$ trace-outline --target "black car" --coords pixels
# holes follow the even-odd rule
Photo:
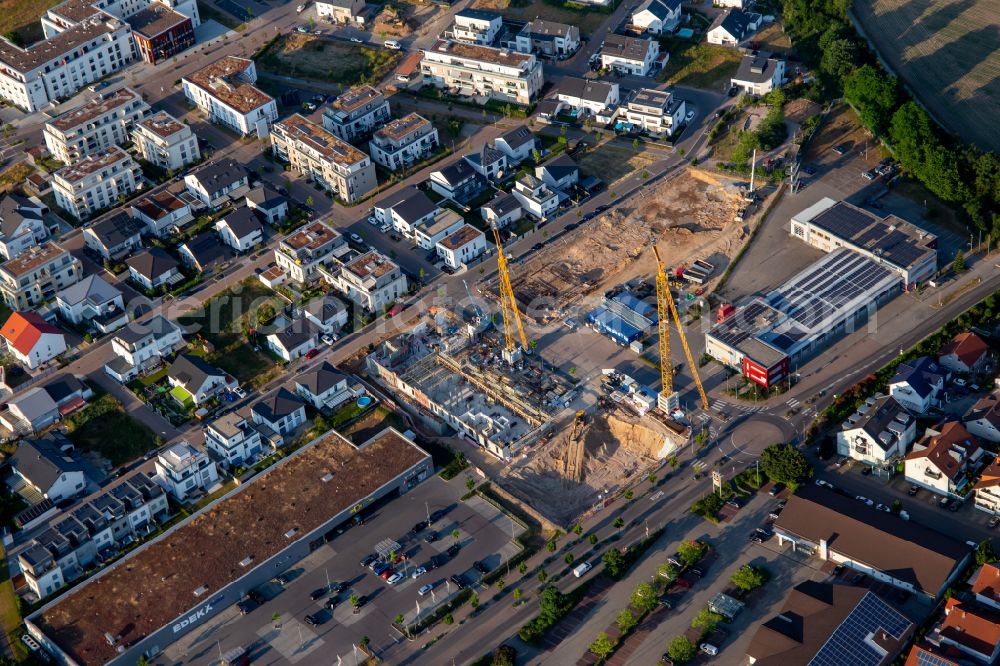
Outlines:
[[[542,243],[537,243],[532,246],[532,251],[537,251],[541,250],[544,246]]]
[[[266,600],[263,594],[257,590],[253,589],[248,592],[247,597],[251,600],[255,602],[259,605],[263,605]]]
[[[438,534],[434,531],[429,531],[424,537],[424,541],[429,544],[434,542],[438,540]]]
[[[728,93],[727,93],[729,97],[734,97],[737,95],[738,89],[736,86],[732,86],[728,91]]]
[[[291,575],[287,572],[278,575],[273,578],[272,581],[273,582],[283,586],[288,584],[292,580]]]
[[[238,607],[241,615],[245,615],[251,612],[257,608],[258,604],[254,601],[248,598],[239,602]]]
[[[310,596],[312,601],[316,601],[320,599],[327,594],[328,590],[326,587],[321,587],[311,592]]]
[[[962,507],[962,503],[956,500],[949,503],[948,510],[951,512],[957,512]]]
[[[430,514],[430,523],[434,523],[446,515],[446,512],[443,510],[436,510]]]
[[[449,557],[455,557],[459,552],[461,548],[460,544],[456,543],[449,547],[446,552]]]
[[[357,601],[354,607],[359,608],[363,607],[367,602],[368,600],[366,595],[360,595],[357,599]]]
[[[420,521],[411,527],[411,532],[415,534],[420,532],[429,526],[427,521]]]
[[[692,575],[701,578],[704,576],[704,572],[700,568],[692,567],[687,571]]]
[[[908,495],[910,496],[914,496],[919,492],[920,488],[919,486],[915,485],[911,485],[910,489],[908,491]]]
[[[369,554],[359,562],[362,567],[370,567],[372,563],[374,563],[378,558],[378,556],[374,554]]]
[[[763,537],[759,532],[755,531],[749,535],[749,540],[752,542],[759,543],[763,543]]]
[[[346,582],[339,582],[341,583],[336,583],[331,586],[331,592],[335,594],[339,594],[347,590],[349,586]]]
[[[484,574],[489,573],[490,569],[488,565],[483,561],[475,561],[473,566],[479,573]]]
[[[322,618],[317,614],[309,614],[304,617],[306,623],[313,626],[318,625],[322,623]]]
[[[451,576],[449,580],[454,584],[461,590],[465,589],[467,587],[466,583],[462,577],[456,574]]]
[[[580,226],[579,225],[578,223],[571,223],[566,225],[565,230],[567,231],[571,231],[576,229]]]
[[[338,598],[335,596],[330,596],[327,600],[323,606],[328,610],[333,610],[338,603]]]

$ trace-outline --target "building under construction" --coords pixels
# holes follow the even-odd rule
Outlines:
[[[439,312],[431,319],[422,320],[414,329],[382,343],[366,360],[369,375],[419,409],[424,417],[431,416],[453,428],[499,458],[509,461],[522,447],[537,440],[549,428],[552,415],[569,404],[574,394],[574,385],[538,357],[526,355],[512,365],[502,358],[503,343],[497,330],[477,331],[466,329],[447,313]]]

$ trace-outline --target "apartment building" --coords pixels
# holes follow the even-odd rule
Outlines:
[[[13,194],[6,194],[0,202],[0,257],[5,260],[14,258],[26,250],[46,240],[50,236],[45,225],[44,217],[49,211],[48,207],[35,197],[29,197]]]
[[[274,252],[276,265],[286,273],[291,280],[300,284],[308,284],[319,278],[317,270],[321,266],[329,266],[349,251],[346,239],[337,231],[321,222],[317,221],[295,231],[281,240]]]
[[[362,198],[377,186],[375,168],[368,156],[323,128],[297,113],[284,120],[274,124],[271,139],[275,153],[282,159],[290,163],[293,169],[305,175],[347,203],[351,203]]]
[[[381,92],[368,84],[347,90],[338,96],[332,104],[323,111],[322,122],[324,128],[338,138],[344,141],[351,142],[373,131],[390,120],[391,116],[389,103]]]
[[[450,38],[459,42],[476,45],[491,46],[496,40],[502,28],[502,16],[498,13],[490,11],[466,8],[456,13],[450,31]]]
[[[206,425],[204,429],[204,440],[205,446],[215,452],[222,461],[223,465],[230,468],[238,467],[256,459],[261,452],[263,447],[261,435],[251,422],[235,411],[220,417]]]
[[[218,483],[218,473],[216,464],[207,453],[184,441],[181,441],[158,454],[154,462],[156,474],[153,480],[180,502],[184,502],[194,495],[203,493]]]
[[[607,69],[612,69],[622,72],[639,76],[648,76],[659,58],[659,42],[654,39],[645,39],[614,34],[609,34],[600,50],[601,67]]]
[[[439,132],[430,121],[415,113],[411,113],[406,116],[391,121],[375,132],[369,144],[369,148],[372,160],[393,172],[425,159],[439,144]]]
[[[126,151],[116,145],[106,150],[93,154],[55,172],[52,178],[53,193],[59,206],[79,220],[83,220],[96,212],[117,205],[119,197],[126,197],[137,191],[143,183],[143,176],[139,166]]]
[[[842,425],[842,430],[836,434],[838,455],[852,458],[868,465],[879,466],[902,458],[916,436],[916,422],[912,415],[891,396],[877,394],[868,399]]]
[[[43,135],[47,149],[57,159],[67,165],[71,165],[82,158],[102,151],[116,145],[122,145],[130,140],[130,133],[137,123],[151,113],[149,105],[145,103],[140,95],[129,88],[121,88],[114,91],[101,94],[94,99],[45,123]]]
[[[167,171],[177,171],[200,158],[200,151],[197,138],[189,126],[181,122],[165,111],[161,111],[137,123],[132,135],[134,145],[143,159]]]
[[[193,46],[195,42],[194,28],[196,24],[190,17],[178,12],[159,2],[153,2],[146,8],[129,17],[127,21],[132,29],[137,52],[148,63],[157,64],[174,56]]]
[[[250,59],[228,56],[202,69],[181,79],[185,97],[207,114],[210,120],[225,126],[242,135],[255,134],[259,137],[266,137],[269,124],[277,118],[277,106],[275,100],[255,86],[257,76],[254,62]]]
[[[371,312],[380,312],[407,293],[408,284],[398,265],[377,251],[370,251],[342,265],[334,280],[329,280],[351,300]]]
[[[149,320],[141,323],[134,322],[116,332],[112,340],[112,349],[118,357],[104,366],[107,373],[123,383],[135,378],[143,371],[158,366],[163,359],[184,346],[181,328],[161,315],[156,315]]]
[[[38,307],[44,302],[53,298],[57,292],[78,282],[83,277],[83,267],[81,261],[52,241],[47,242],[30,248],[16,257],[0,265],[0,291],[6,304],[13,310],[32,310]]]
[[[456,89],[463,96],[481,96],[528,106],[536,97],[544,83],[542,65],[533,54],[528,54],[485,46],[440,40],[424,51],[421,68],[424,79],[439,88]]]
[[[671,136],[680,126],[684,119],[686,111],[686,104],[684,100],[677,98],[672,92],[644,88],[637,91],[629,100],[621,115],[622,119],[646,132]]]

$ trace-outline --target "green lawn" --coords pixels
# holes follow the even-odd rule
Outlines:
[[[92,402],[82,410],[68,417],[65,422],[69,429],[68,436],[71,441],[82,449],[96,452],[108,459],[111,464],[117,467],[133,460],[162,444],[162,438],[145,425],[129,415],[113,396],[106,394]]]
[[[182,407],[190,407],[193,403],[193,395],[181,386],[176,386],[171,389],[170,394]]]
[[[262,71],[283,75],[302,77],[349,86],[365,83],[375,84],[393,69],[401,57],[401,52],[377,47],[362,46],[324,39],[318,36],[289,33],[277,39],[258,56],[257,62]]]
[[[720,91],[723,87],[727,87],[731,78],[738,68],[741,57],[740,53],[732,49],[678,38],[668,38],[661,41],[661,50],[669,50],[670,57],[659,78],[673,84],[715,91]]]

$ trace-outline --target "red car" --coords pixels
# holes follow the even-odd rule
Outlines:
[[[392,576],[395,572],[391,567],[389,568],[388,568],[380,574],[380,577],[384,580],[388,580],[388,578]]]
[[[312,359],[316,357],[318,355],[319,351],[319,350],[315,348],[307,352],[305,356],[308,359]]]

